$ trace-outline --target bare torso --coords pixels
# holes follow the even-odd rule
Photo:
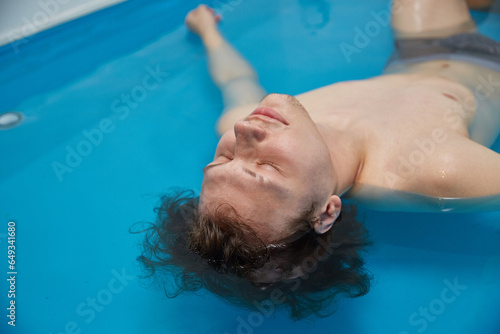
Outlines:
[[[494,187],[488,187],[487,179],[482,186],[474,186],[478,176],[472,173],[476,168],[474,159],[481,157],[482,163],[498,165],[499,155],[481,145],[490,145],[498,133],[500,122],[500,91],[483,99],[476,90],[479,76],[494,75],[493,82],[500,82],[500,74],[484,68],[460,62],[434,61],[407,68],[367,80],[344,82],[323,87],[297,96],[316,123],[326,125],[337,133],[363,134],[365,146],[362,169],[349,192],[354,197],[366,186],[437,197],[475,197],[493,195],[499,190]],[[332,154],[335,154],[335,143],[331,143]],[[477,118],[489,121],[477,122]]]

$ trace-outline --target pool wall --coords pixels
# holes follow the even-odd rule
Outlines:
[[[2,45],[19,41],[39,32],[46,29],[88,14],[117,3],[124,0],[29,0],[3,0],[1,5],[0,16],[0,45]]]

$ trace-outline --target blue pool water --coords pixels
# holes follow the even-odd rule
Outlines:
[[[315,333],[382,334],[429,333],[500,333],[500,212],[465,214],[416,214],[380,212],[359,208],[375,242],[367,254],[367,266],[375,276],[371,293],[358,299],[340,301],[333,317],[293,322],[282,311],[257,314],[232,307],[207,293],[168,299],[162,293],[143,286],[136,276],[142,272],[134,259],[139,253],[140,236],[129,234],[128,229],[136,221],[151,221],[160,195],[174,186],[199,191],[202,167],[209,162],[218,139],[212,129],[222,108],[222,98],[208,77],[202,46],[182,25],[185,13],[197,5],[199,1],[129,1],[0,48],[0,113],[17,110],[25,115],[21,126],[0,132],[0,245],[4,278],[0,286],[2,298],[0,333]],[[345,0],[275,1],[213,1],[223,12],[222,32],[258,70],[262,84],[268,91],[295,94],[337,81],[365,78],[379,74],[392,49],[390,28],[372,14],[389,8],[386,0],[355,2]],[[7,264],[8,222],[15,221],[16,237],[15,271],[16,329],[8,325],[8,269]],[[342,42],[353,45],[357,29],[363,29],[370,22],[379,22],[379,30],[358,52],[348,56],[341,51]],[[475,12],[481,31],[496,39],[500,37],[500,21]]]

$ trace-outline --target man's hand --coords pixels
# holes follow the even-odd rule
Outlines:
[[[208,7],[205,5],[200,5],[195,9],[190,11],[187,15],[185,19],[185,23],[188,29],[193,33],[199,36],[203,39],[217,32],[217,24],[221,19],[220,15],[216,14],[213,9]]]

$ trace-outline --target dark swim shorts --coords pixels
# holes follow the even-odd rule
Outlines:
[[[476,33],[463,33],[444,38],[401,39],[395,41],[395,51],[386,64],[386,68],[398,64],[412,64],[426,61],[437,60],[458,60],[467,62],[492,69],[496,71],[500,72],[500,43],[483,35]]]

